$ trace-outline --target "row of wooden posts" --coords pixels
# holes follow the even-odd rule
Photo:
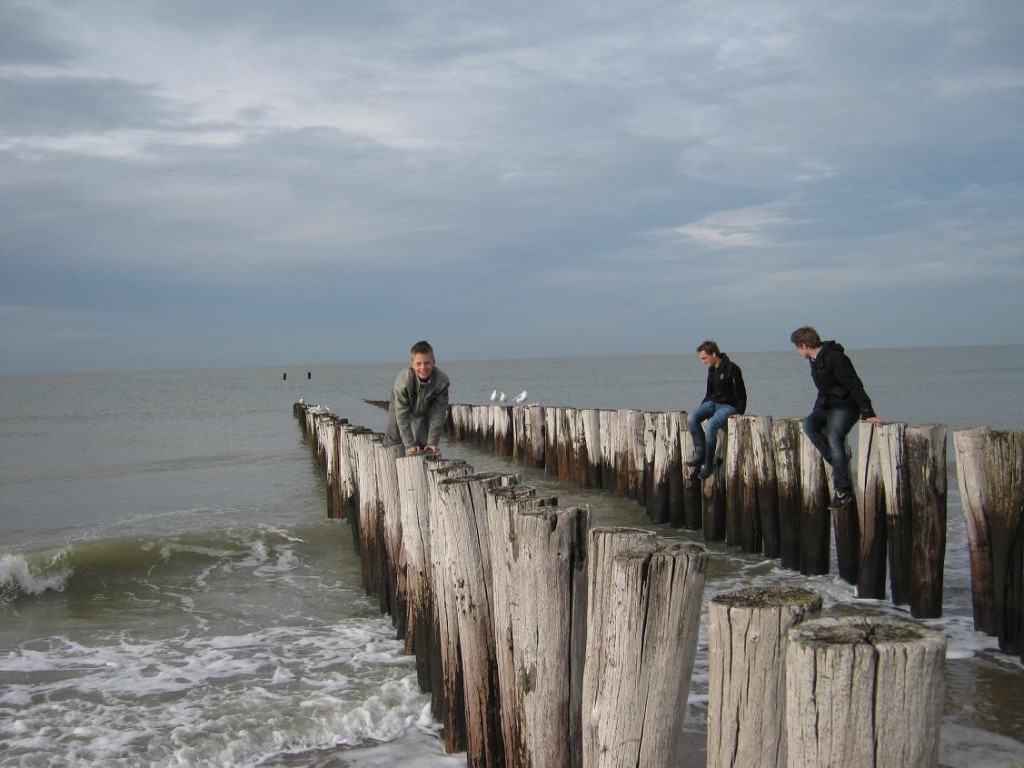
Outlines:
[[[468,766],[577,768],[675,765],[694,663],[709,555],[704,545],[662,538],[648,528],[592,527],[588,508],[562,506],[521,483],[516,473],[475,473],[466,462],[433,455],[404,457],[402,447],[320,408],[297,404],[294,410],[327,477],[329,515],[348,518],[361,560],[363,585],[392,617],[408,653],[415,654],[419,684],[431,694],[433,714],[443,725],[446,751],[466,751]],[[715,597],[709,611],[709,692],[706,766],[937,765],[944,688],[945,637],[913,622],[867,615],[821,619],[821,597],[811,590],[781,587],[738,590]]]
[[[449,409],[453,439],[469,441],[579,486],[601,488],[640,501],[652,522],[703,531],[704,541],[720,541],[781,561],[782,566],[809,575],[829,573],[833,528],[839,577],[856,586],[860,599],[887,599],[908,607],[915,618],[941,617],[947,522],[947,429],[942,425],[909,426],[903,423],[859,423],[855,505],[829,512],[831,469],[801,430],[801,419],[746,416],[729,420],[718,442],[715,473],[703,483],[684,461],[695,453],[684,412],[655,412],[558,407],[453,404]],[[1024,656],[1024,433],[976,428],[954,432],[958,479],[969,544],[975,628],[998,638],[1001,650]]]

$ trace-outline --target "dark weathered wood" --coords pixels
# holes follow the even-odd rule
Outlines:
[[[653,413],[654,429],[645,433],[645,439],[653,441],[645,451],[651,458],[650,482],[646,506],[648,516],[655,524],[663,524],[669,522],[670,504],[669,481],[671,469],[671,460],[674,452],[678,459],[678,428],[673,435],[672,427],[679,425],[672,420],[669,414],[664,412]]]
[[[769,558],[780,558],[781,548],[779,513],[779,491],[774,452],[773,431],[772,418],[765,416],[747,416],[750,426],[750,436],[752,452],[751,459],[756,488],[758,523],[761,540],[761,551]]]
[[[858,570],[857,597],[864,599],[882,599],[886,598],[887,546],[887,527],[886,496],[880,456],[880,441],[878,435],[881,425],[865,421],[859,421],[857,478],[858,492],[858,516],[860,531],[860,561]]]
[[[593,766],[619,768],[623,766],[666,767],[671,765],[682,724],[695,654],[708,554],[701,545],[663,541],[654,547],[622,552],[613,561],[605,598],[610,604],[604,609],[605,623],[594,630],[602,633],[602,664],[593,666],[598,677],[597,698],[590,722],[595,729],[596,753]],[[589,660],[586,675],[592,674]]]
[[[615,492],[618,486],[617,471],[617,453],[623,448],[619,442],[619,412],[614,410],[602,409],[598,411],[598,426],[600,434],[600,457],[599,466],[600,486],[604,491]]]
[[[876,768],[933,767],[938,765],[941,717],[944,700],[944,666],[946,642],[944,634],[904,620],[876,617],[809,620],[791,629],[786,661],[787,768],[818,768],[822,766],[872,766]]]
[[[944,425],[909,426],[906,433],[909,473],[909,492],[912,510],[912,523],[909,601],[912,615],[917,618],[936,618],[942,615],[943,580],[946,543],[947,514],[946,429]]]
[[[742,417],[729,419],[727,432],[726,485],[727,510],[726,539],[728,544],[740,546],[743,552],[760,552],[762,548],[759,503],[753,451],[751,417]]]
[[[493,450],[496,455],[506,457],[513,456],[512,406],[496,405],[491,410],[493,441]]]
[[[645,478],[646,467],[644,434],[645,430],[645,420],[643,412],[636,410],[622,410],[620,414],[620,431],[624,445],[619,472],[619,488],[626,487],[623,494],[644,504]]]
[[[778,505],[780,544],[780,557],[782,566],[794,570],[799,570],[801,566],[801,528],[800,517],[802,506],[802,496],[800,482],[801,424],[799,418],[775,419],[772,425],[772,437],[778,493]]]
[[[958,479],[971,553],[972,581],[976,627],[997,637],[1002,650],[1024,656],[1024,495],[1024,431],[957,430],[953,435],[957,453]]]
[[[830,569],[830,516],[828,507],[829,495],[823,460],[817,450],[807,437],[801,431],[799,461],[801,498],[800,519],[801,564],[800,571],[806,575],[820,575],[828,573]]]
[[[908,604],[910,589],[911,527],[912,513],[910,502],[905,430],[907,424],[895,422],[882,425],[876,434],[886,496],[888,557],[891,597],[894,604]]]
[[[709,697],[706,765],[710,768],[745,766],[765,768],[783,768],[786,764],[785,706],[780,706],[785,700],[785,664],[788,629],[821,613],[822,599],[818,593],[808,589],[776,586],[765,588],[752,587],[721,594],[711,600],[709,610]]]
[[[685,461],[695,454],[695,448],[692,437],[687,426],[687,412],[680,412],[679,416],[680,468],[680,490],[683,507],[683,526],[689,530],[702,530],[704,524],[703,511],[702,484],[697,476],[697,471],[686,465]]]
[[[602,449],[599,411],[595,409],[582,409],[577,412],[578,434],[578,483],[581,487],[590,488],[601,488],[601,453]]]

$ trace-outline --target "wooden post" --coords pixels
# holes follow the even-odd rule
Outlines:
[[[780,557],[782,566],[794,570],[801,569],[801,520],[802,496],[800,483],[801,423],[798,418],[776,419],[772,425],[772,437],[778,492],[778,506],[780,541]]]
[[[433,634],[436,628],[433,597],[430,539],[430,521],[428,465],[435,466],[442,462],[449,467],[461,466],[466,474],[469,470],[464,461],[452,461],[429,455],[400,458],[395,462],[399,489],[399,504],[402,520],[402,552],[404,559],[400,566],[405,571],[406,597],[406,617],[405,652],[416,654],[418,682],[424,691],[432,691],[431,666],[431,652],[437,641]]]
[[[830,569],[830,517],[828,507],[829,496],[823,461],[818,451],[802,431],[800,437],[800,456],[799,460],[801,501],[800,515],[801,571],[804,575],[818,575],[827,574]]]
[[[728,420],[726,471],[726,540],[728,544],[740,546],[743,552],[760,552],[762,548],[758,502],[757,484],[753,452],[750,417],[742,417]]]
[[[448,754],[466,749],[466,723],[464,701],[463,668],[459,644],[459,627],[455,595],[449,587],[451,580],[448,574],[450,557],[448,553],[447,535],[438,511],[441,505],[438,488],[445,479],[467,475],[468,467],[442,462],[435,466],[428,466],[431,571],[437,639],[437,651],[431,660],[432,683],[431,687],[432,707],[435,717],[443,724],[445,749]]]
[[[618,471],[621,492],[629,498],[637,500],[644,505],[645,477],[646,464],[645,459],[644,424],[645,420],[643,412],[636,410],[622,410],[620,414],[620,428],[624,445],[621,459],[622,463]]]
[[[492,408],[493,440],[493,450],[495,455],[505,457],[513,455],[512,406],[496,405]]]
[[[752,416],[747,418],[750,424],[753,473],[756,485],[758,519],[762,543],[762,550],[767,558],[778,558],[781,552],[779,510],[779,491],[774,452],[772,418],[765,416]]]
[[[601,471],[601,458],[602,448],[599,411],[595,409],[582,409],[577,412],[578,432],[578,452],[579,458],[578,481],[581,487],[588,488],[602,488]]]
[[[378,490],[375,446],[384,442],[384,436],[377,433],[364,433],[355,437],[355,449],[358,457],[357,461],[359,497],[359,509],[352,522],[353,541],[357,552],[360,556],[360,561],[363,587],[368,595],[378,596],[381,590],[379,557],[380,550],[378,519],[380,515],[380,502]]]
[[[944,700],[944,666],[946,642],[944,633],[890,617],[851,617],[803,622],[791,630],[786,662],[786,707],[788,754],[788,768],[817,768],[821,766],[872,766],[876,768],[933,767],[938,765],[941,719]]]
[[[712,459],[714,470],[710,476],[701,482],[697,477],[697,469],[692,470],[692,477],[701,485],[702,507],[703,537],[705,541],[720,541],[727,538],[726,464],[724,460],[728,451],[728,433],[724,431],[719,435],[715,455]]]
[[[648,516],[654,524],[663,524],[669,522],[670,504],[669,482],[673,452],[678,457],[678,429],[673,436],[672,429],[673,423],[668,413],[659,412],[652,414],[654,420],[654,429],[646,433],[646,437],[654,442],[647,450],[651,458],[651,468],[650,483],[646,507]]]
[[[402,542],[401,519],[396,461],[405,453],[402,445],[376,441],[374,448],[378,494],[377,538],[379,551],[376,559],[379,572],[376,580],[380,588],[378,594],[381,612],[390,614],[400,639],[405,637],[405,579],[398,566],[403,557],[401,553]]]
[[[598,707],[600,672],[605,667],[603,626],[615,620],[617,608],[610,596],[612,589],[612,563],[620,553],[640,547],[653,548],[656,537],[653,531],[618,527],[601,527],[591,529],[589,538],[587,584],[587,632],[585,642],[585,665],[583,675],[581,699],[582,739],[582,767],[587,768],[597,765],[600,747],[597,728],[600,711]]]
[[[969,430],[959,430],[954,433],[960,492],[970,548],[975,627],[988,634],[997,636],[1001,650],[1020,654],[1024,660],[1024,541],[1024,431],[999,431],[980,428]]]
[[[603,664],[585,670],[585,674],[598,674],[597,699],[592,718],[596,720],[596,768],[643,766],[647,768],[667,768],[675,759],[675,746],[682,727],[695,655],[708,556],[702,545],[664,541],[654,547],[625,551],[613,560],[604,613],[606,622],[593,630],[602,632]]]
[[[545,450],[546,446],[545,427],[546,419],[544,407],[537,405],[530,405],[528,409],[526,436],[527,444],[526,462],[528,466],[535,468],[544,468],[546,461]]]
[[[683,510],[683,526],[689,530],[703,530],[703,511],[702,484],[693,468],[688,466],[684,462],[694,456],[695,450],[693,438],[688,429],[686,412],[679,412],[679,424],[681,491]]]
[[[511,684],[517,695],[517,748],[506,760],[506,765],[527,768],[565,768],[581,757],[579,708],[580,699],[578,671],[583,663],[582,647],[574,647],[574,639],[583,637],[586,612],[585,591],[578,588],[586,563],[586,542],[589,529],[589,509],[544,507],[521,510],[511,518],[511,545],[505,549],[509,590],[507,607],[511,624],[513,677]]]
[[[942,615],[943,582],[947,519],[946,426],[934,424],[910,427],[906,431],[912,516],[910,583],[909,601],[912,615],[917,618],[936,618]]]
[[[491,600],[492,573],[489,544],[489,523],[486,511],[486,491],[506,482],[501,474],[489,472],[443,480],[437,484],[437,505],[432,507],[435,523],[444,536],[446,552],[440,574],[444,588],[455,605],[459,639],[458,645],[462,663],[468,763],[475,766],[503,766],[504,752],[499,707],[495,642]]]
[[[600,486],[604,491],[616,492],[618,484],[617,473],[617,453],[622,449],[619,440],[619,412],[614,410],[600,409],[598,414],[600,437],[600,464],[599,468]]]
[[[562,409],[548,406],[544,408],[544,441],[545,471],[548,476],[558,477],[559,427]]]
[[[517,586],[509,571],[510,550],[520,545],[514,539],[514,517],[522,511],[533,508],[538,502],[535,489],[524,484],[491,488],[486,500],[489,536],[488,541],[492,572],[492,593],[494,637],[502,730],[506,766],[517,765],[516,756],[524,753],[523,738],[519,727],[522,720],[522,689],[518,683],[513,656],[513,623],[510,610]]]
[[[886,598],[887,528],[886,494],[882,473],[879,431],[883,425],[860,420],[858,428],[858,517],[860,526],[860,562],[858,570],[857,597],[863,599],[882,599]]]
[[[887,528],[891,598],[894,604],[906,604],[909,600],[910,568],[911,515],[905,434],[906,423],[888,423],[881,426],[876,437],[880,446],[880,460],[886,496]]]
[[[753,587],[720,594],[711,600],[709,608],[709,697],[706,765],[710,768],[745,766],[765,768],[784,768],[786,764],[785,707],[779,705],[785,701],[785,653],[790,628],[821,613],[822,599],[817,592],[808,589],[777,586],[764,588]]]

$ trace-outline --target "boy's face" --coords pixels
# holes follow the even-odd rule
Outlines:
[[[419,379],[424,380],[429,378],[434,368],[435,364],[433,355],[422,353],[411,354],[410,365]]]
[[[813,360],[815,357],[814,350],[807,345],[802,343],[802,344],[795,345],[797,353],[803,358],[807,360]]]

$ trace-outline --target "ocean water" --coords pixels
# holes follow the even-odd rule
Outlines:
[[[357,424],[383,430],[385,413],[363,401],[383,398],[405,359],[390,364],[1,376],[0,381],[0,765],[39,766],[452,766],[465,764],[464,755],[444,756],[426,695],[417,689],[412,658],[404,656],[391,623],[363,593],[348,523],[326,519],[325,482],[290,408],[298,398],[323,405]],[[999,653],[994,639],[973,632],[965,540],[949,435],[950,499],[944,618],[926,623],[944,629],[949,640],[942,762],[943,766],[1024,766],[1024,671],[1018,659]],[[888,420],[1024,430],[1024,346],[850,351],[879,413]],[[656,410],[692,408],[703,396],[705,371],[693,353],[673,356],[461,361],[437,361],[451,377],[453,402],[484,403],[495,388],[545,404]],[[714,544],[705,600],[726,589],[769,582],[809,584],[823,593],[829,611],[867,610],[903,616],[904,609],[883,602],[856,601],[852,588],[833,576],[805,578],[766,560]],[[792,352],[744,354],[728,350],[745,371],[750,413],[803,416],[815,396],[805,363]],[[589,504],[596,523],[646,524],[641,507],[599,491],[576,490],[465,445],[445,444],[445,454],[465,458],[476,468],[512,471],[567,504]],[[707,685],[707,635],[702,633],[678,765],[701,764]],[[663,528],[664,535],[693,538],[693,533]]]

